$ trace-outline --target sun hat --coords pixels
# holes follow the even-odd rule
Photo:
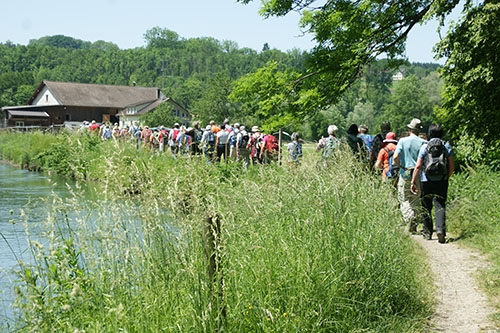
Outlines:
[[[327,128],[329,129],[327,130],[329,135],[332,135],[338,131],[338,127],[335,125],[331,125]]]
[[[259,132],[259,127],[257,126],[253,126],[252,128],[252,132]]]
[[[422,129],[422,124],[420,120],[421,119],[413,118],[411,122],[407,126],[409,129],[418,130]]]
[[[386,134],[386,138],[382,141],[385,143],[397,143],[398,141],[396,139],[396,134],[393,132],[389,132]]]

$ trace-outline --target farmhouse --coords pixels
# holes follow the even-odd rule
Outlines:
[[[113,123],[118,122],[120,126],[131,125],[133,121],[138,121],[140,116],[153,110],[162,103],[167,103],[171,106],[173,114],[179,117],[182,122],[189,122],[190,114],[187,110],[170,98],[166,97],[159,88],[149,87],[104,85],[47,81],[43,81],[29,100],[25,106],[2,107],[3,116],[2,127],[26,128],[33,127],[65,126],[69,127],[78,125],[85,121],[109,122]]]

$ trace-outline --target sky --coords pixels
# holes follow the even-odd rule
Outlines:
[[[303,35],[298,26],[298,14],[290,14],[285,17],[265,19],[258,14],[260,0],[255,0],[246,6],[233,0],[75,0],[47,0],[43,2],[31,0],[6,1],[2,6],[0,17],[0,43],[11,42],[15,44],[27,45],[31,39],[37,39],[45,36],[62,35],[90,42],[101,40],[114,43],[122,49],[126,49],[145,46],[144,35],[151,28],[158,27],[176,32],[182,38],[212,37],[220,41],[232,41],[237,43],[239,48],[247,47],[260,52],[266,42],[270,47],[285,51],[294,49],[309,50],[314,46],[311,36]],[[416,26],[409,36],[406,55],[411,62],[425,62],[444,63],[444,59],[438,60],[433,59],[432,47],[439,39],[436,29],[437,23],[430,23],[423,26]]]

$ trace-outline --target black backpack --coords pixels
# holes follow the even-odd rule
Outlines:
[[[239,148],[246,148],[247,145],[249,141],[249,135],[246,131],[245,133],[242,133],[241,139],[239,143]]]
[[[448,173],[448,162],[446,149],[443,141],[437,138],[433,138],[428,142],[427,147],[427,154],[426,163],[424,169],[425,174],[429,180],[436,180],[439,176],[442,180],[447,177]]]

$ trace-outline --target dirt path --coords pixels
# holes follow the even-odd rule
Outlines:
[[[433,332],[455,332],[459,333],[492,332],[499,332],[487,317],[495,311],[487,303],[486,298],[477,285],[473,275],[485,264],[479,255],[468,249],[461,247],[455,243],[439,244],[436,239],[429,241],[420,236],[412,236],[426,251],[428,255],[430,266],[434,274],[436,287],[437,305],[436,313],[433,319]]]

